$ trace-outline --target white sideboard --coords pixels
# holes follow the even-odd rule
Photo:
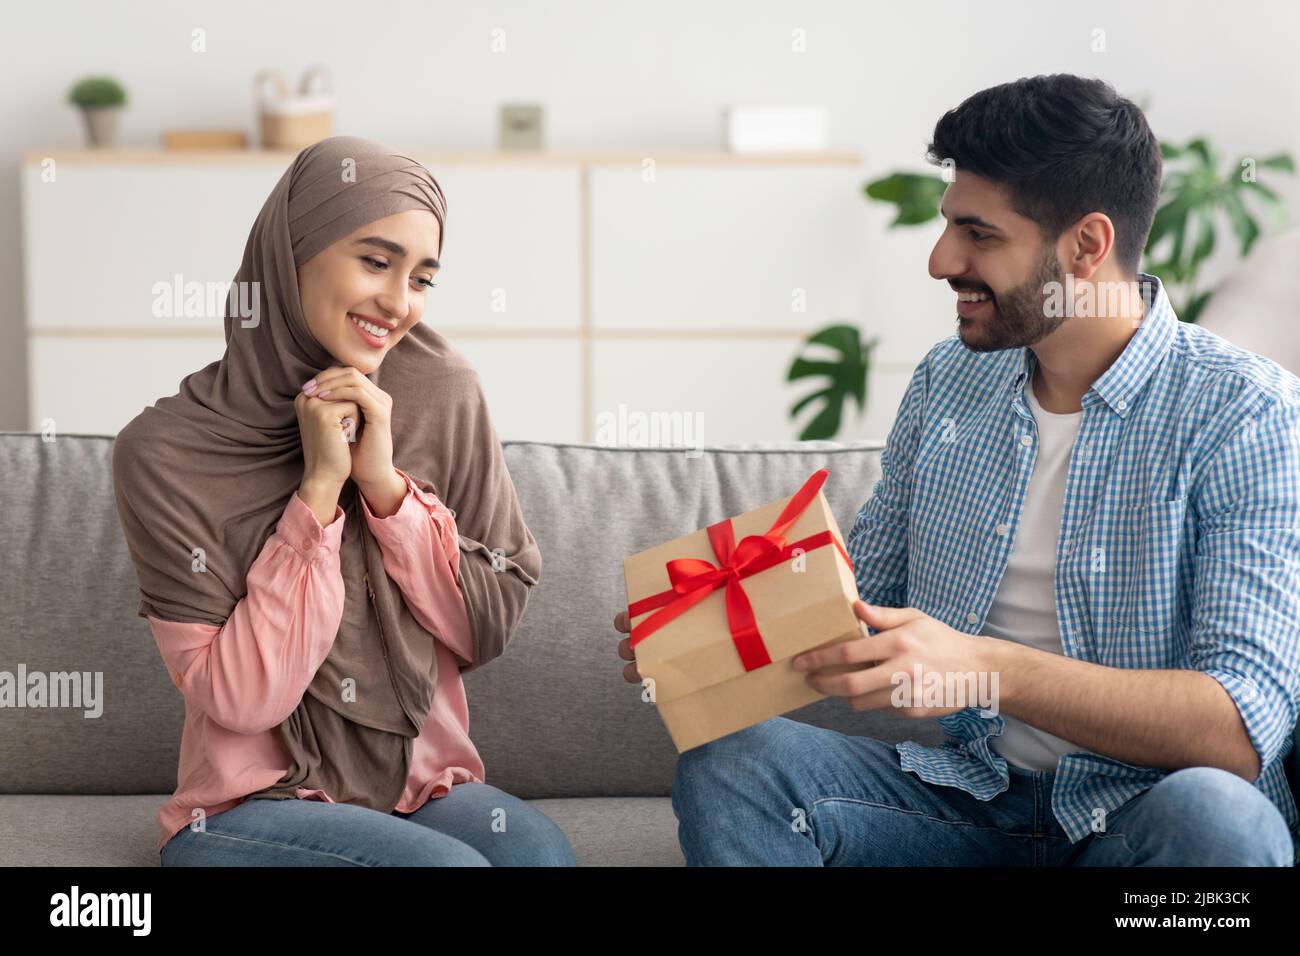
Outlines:
[[[844,154],[756,157],[719,154],[455,153],[411,150],[436,174],[449,202],[439,286],[429,294],[425,316],[478,367],[502,439],[638,442],[637,415],[694,422],[686,443],[772,441],[798,435],[786,409],[814,383],[788,384],[783,378],[803,335],[832,321],[862,322],[866,218],[860,189],[866,176],[858,156]],[[24,262],[30,382],[30,429],[113,434],[142,408],[175,390],[181,378],[224,353],[221,314],[156,316],[153,306],[158,282],[228,283],[234,277],[255,215],[293,153],[189,153],[125,150],[28,152],[22,168]],[[911,371],[906,362],[874,369],[868,417],[849,420],[840,437],[883,437]]]

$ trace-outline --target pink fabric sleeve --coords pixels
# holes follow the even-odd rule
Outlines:
[[[380,546],[385,570],[398,585],[407,606],[415,620],[445,645],[467,666],[473,663],[473,641],[463,595],[457,582],[460,557],[459,539],[453,514],[434,496],[424,491],[402,469],[396,469],[406,482],[407,492],[396,512],[384,518],[376,517],[361,495],[366,520]]]
[[[247,590],[223,626],[163,621],[150,616],[148,620],[171,677],[190,705],[223,727],[240,734],[255,734],[276,726],[292,713],[333,644],[342,615],[345,593],[339,558],[344,512],[336,505],[334,519],[324,528],[296,491],[247,576]]]

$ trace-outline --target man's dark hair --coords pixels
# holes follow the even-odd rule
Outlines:
[[[1024,78],[977,92],[937,122],[926,158],[937,165],[951,158],[958,176],[966,170],[1004,187],[1016,212],[1037,222],[1046,241],[1054,241],[1066,227],[1091,211],[1103,212],[1114,222],[1116,262],[1136,272],[1158,203],[1162,168],[1159,144],[1140,109],[1102,80],[1062,74]]]

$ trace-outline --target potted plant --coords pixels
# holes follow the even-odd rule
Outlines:
[[[90,145],[97,148],[112,146],[116,138],[118,114],[127,101],[126,94],[122,86],[111,78],[103,76],[83,78],[75,84],[69,93],[68,101],[82,110]]]
[[[1278,194],[1256,178],[1258,169],[1294,173],[1296,163],[1286,152],[1258,160],[1246,157],[1224,168],[1213,145],[1201,136],[1182,146],[1161,142],[1161,153],[1166,162],[1161,196],[1166,200],[1158,210],[1144,251],[1149,259],[1145,271],[1157,276],[1178,298],[1181,307],[1175,310],[1181,320],[1195,323],[1214,289],[1198,290],[1199,269],[1215,247],[1220,215],[1225,216],[1239,244],[1239,257],[1245,258],[1262,230],[1244,199],[1249,198],[1278,224],[1284,219],[1284,206]]]

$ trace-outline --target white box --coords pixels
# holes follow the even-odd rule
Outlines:
[[[827,149],[828,111],[823,107],[732,107],[724,110],[724,145],[727,150],[738,153],[755,152],[819,151]]]

